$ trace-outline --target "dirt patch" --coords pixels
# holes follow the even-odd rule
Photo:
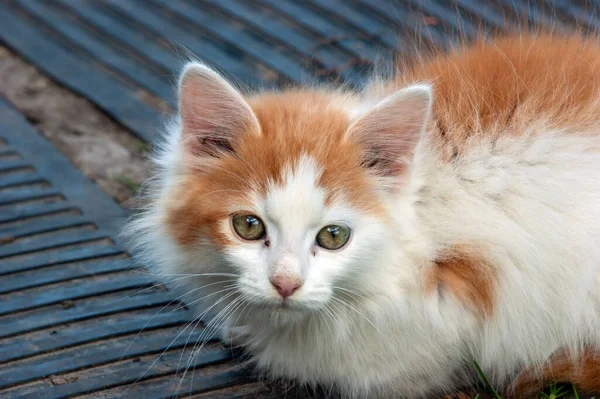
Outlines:
[[[52,81],[31,65],[6,48],[0,45],[0,93],[16,106],[29,121],[34,126],[79,169],[124,207],[130,207],[134,205],[133,197],[140,183],[148,177],[149,164],[146,157],[149,146],[112,120],[88,100],[75,94]]]

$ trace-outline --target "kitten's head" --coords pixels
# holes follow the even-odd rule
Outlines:
[[[411,86],[368,106],[358,95],[329,90],[295,90],[244,96],[217,73],[203,65],[192,63],[185,68],[179,84],[179,103],[180,119],[169,155],[168,177],[160,200],[156,202],[167,239],[179,253],[170,271],[177,273],[210,273],[232,275],[237,294],[246,302],[260,308],[301,313],[321,308],[338,293],[355,294],[373,276],[378,274],[378,260],[397,230],[390,218],[391,199],[408,180],[410,162],[425,127],[431,106],[431,92],[428,86]]]

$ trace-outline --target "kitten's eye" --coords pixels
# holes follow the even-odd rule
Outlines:
[[[262,238],[265,234],[265,228],[263,223],[258,217],[251,215],[239,215],[233,217],[232,221],[233,227],[235,231],[242,239],[249,240],[257,240]]]
[[[346,227],[334,225],[330,225],[321,229],[317,235],[316,240],[317,244],[323,248],[333,250],[338,249],[344,246],[348,241],[350,237],[350,229]]]

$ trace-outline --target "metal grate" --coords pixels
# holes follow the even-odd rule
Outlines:
[[[192,347],[185,342],[194,342],[202,332],[201,327],[191,334],[179,334],[192,317],[191,312],[177,302],[162,288],[153,286],[145,273],[115,243],[116,227],[124,215],[118,206],[82,175],[47,142],[33,130],[21,116],[0,100],[0,397],[62,398],[88,394],[92,397],[116,397],[125,392],[124,397],[157,398],[172,397],[178,389],[187,394],[204,392],[229,387],[230,393],[256,391],[260,386],[248,385],[249,379],[235,370],[230,353],[216,343],[210,344],[194,359],[195,372],[183,381],[177,373],[181,360],[189,357]],[[139,382],[124,390],[139,378]]]

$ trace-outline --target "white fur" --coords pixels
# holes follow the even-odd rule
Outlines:
[[[560,131],[545,131],[542,122],[522,137],[505,137],[493,142],[473,143],[473,150],[450,164],[439,161],[424,140],[418,147],[412,163],[411,176],[403,190],[385,198],[391,219],[381,220],[361,213],[341,198],[326,207],[324,189],[316,185],[320,167],[307,155],[288,169],[281,185],[273,183],[266,198],[251,193],[256,213],[265,222],[271,246],[241,242],[222,257],[201,239],[193,252],[179,247],[164,229],[162,199],[169,197],[180,166],[179,123],[171,125],[167,145],[157,160],[162,169],[150,208],[130,229],[158,273],[235,273],[238,292],[214,307],[228,314],[228,328],[243,326],[242,342],[249,350],[256,365],[270,376],[293,378],[301,383],[333,386],[350,398],[417,396],[448,389],[475,376],[465,372],[476,359],[493,384],[504,384],[518,369],[537,367],[558,349],[577,349],[584,343],[600,346],[600,130],[586,136]],[[487,251],[497,277],[497,295],[493,314],[483,322],[451,295],[424,294],[421,282],[429,264],[442,249],[464,243],[475,243]],[[290,299],[290,309],[275,308],[280,301],[268,278],[280,267],[288,267],[301,274],[304,284]],[[345,249],[331,252],[314,246],[317,230],[330,223],[343,223],[352,229],[352,239]],[[216,281],[201,277],[187,280],[186,290]],[[201,292],[213,294],[228,284],[223,282]],[[193,293],[186,300],[197,301],[201,294]],[[212,306],[222,295],[207,298]]]

